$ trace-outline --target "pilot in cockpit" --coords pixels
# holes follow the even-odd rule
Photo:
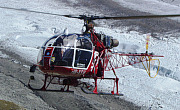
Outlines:
[[[58,39],[54,42],[53,46],[58,46],[56,47],[55,48],[52,56],[52,60],[50,61],[52,61],[54,65],[59,65],[58,62],[62,61],[63,51],[61,48],[62,45],[63,47],[63,39],[61,37],[57,38]]]

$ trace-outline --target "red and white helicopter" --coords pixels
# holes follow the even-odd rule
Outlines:
[[[149,76],[151,77],[150,70],[150,62],[156,60],[158,63],[158,67],[157,71],[156,76],[158,72],[160,63],[159,59],[153,59],[153,57],[164,57],[161,55],[155,55],[151,53],[148,53],[148,39],[146,46],[146,53],[121,53],[112,51],[112,47],[117,47],[119,43],[117,39],[113,39],[113,37],[98,33],[96,33],[94,29],[93,20],[102,19],[122,20],[123,19],[139,19],[150,18],[173,17],[179,17],[180,15],[176,14],[177,15],[159,15],[137,16],[111,17],[88,16],[84,15],[75,16],[67,15],[62,15],[43,12],[33,11],[25,9],[20,9],[5,7],[0,7],[1,8],[34,13],[38,13],[51,15],[56,16],[62,16],[84,20],[84,27],[87,29],[81,34],[62,34],[56,35],[48,39],[43,45],[40,50],[38,57],[38,63],[30,67],[30,72],[35,72],[37,66],[41,70],[45,77],[44,84],[41,89],[35,89],[30,86],[30,82],[34,79],[34,76],[31,76],[28,84],[29,88],[34,90],[51,91],[72,92],[69,90],[69,86],[77,86],[83,84],[86,86],[81,88],[85,93],[92,94],[99,94],[118,95],[122,95],[124,94],[119,94],[118,89],[118,78],[116,74],[115,69],[120,68],[138,63],[142,63]],[[113,80],[114,82],[113,89],[110,93],[98,92],[97,80]],[[94,86],[93,91],[88,91],[84,89],[89,87],[86,83],[82,83],[77,79],[83,79],[81,78],[94,79]],[[57,84],[65,86],[60,90],[51,90],[47,89],[50,84],[54,84],[53,79],[58,79]],[[105,71],[113,71],[115,78],[105,78]],[[146,62],[146,66],[144,63],[141,62]]]
[[[77,80],[83,78],[94,79],[95,82],[94,85],[95,86],[93,91],[87,91],[82,86],[82,90],[86,93],[93,94],[112,94],[121,95],[118,91],[118,78],[115,72],[115,69],[120,68],[138,63],[147,62],[148,68],[144,66],[150,76],[150,63],[152,60],[156,60],[160,63],[158,59],[151,59],[154,57],[164,57],[159,55],[154,55],[151,53],[145,52],[147,53],[139,53],[141,54],[136,53],[132,54],[130,53],[126,54],[111,51],[113,47],[117,47],[119,43],[117,39],[113,39],[113,37],[102,34],[96,33],[92,21],[98,19],[128,19],[129,17],[107,17],[91,16],[89,17],[85,15],[81,15],[77,17],[69,16],[65,15],[66,17],[82,19],[84,20],[84,25],[87,29],[81,34],[62,34],[56,35],[47,40],[43,45],[40,50],[38,58],[38,63],[30,68],[30,72],[34,72],[36,66],[38,66],[41,71],[45,74],[44,86],[40,89],[33,89],[36,90],[48,90],[47,88],[54,78],[59,78],[57,84],[65,85],[63,86],[65,87],[58,91],[69,92],[69,86],[76,86],[82,83]],[[110,93],[98,92],[97,80],[114,80],[114,84],[113,89]],[[105,71],[110,71],[111,69],[116,77],[114,78],[108,78],[104,77]],[[51,79],[47,82],[47,77]],[[137,17],[130,17],[132,19]],[[85,84],[87,89],[89,87]],[[28,84],[31,89],[33,88]],[[116,87],[116,93],[114,90]]]

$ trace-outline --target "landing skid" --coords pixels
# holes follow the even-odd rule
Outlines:
[[[39,91],[52,92],[63,92],[74,93],[74,91],[69,91],[71,90],[67,91],[66,89],[66,91],[62,89],[60,90],[47,90],[49,89],[43,90],[42,88],[40,89],[36,89],[30,86],[30,84],[28,84],[29,89],[33,90],[34,91]]]
[[[123,96],[123,94],[115,94],[111,93],[99,92],[95,93],[90,91],[88,91],[82,87],[81,86],[81,90],[85,93],[87,94],[91,94],[104,95],[114,95]]]
[[[70,91],[69,88],[71,86],[75,86],[75,87],[79,85],[83,84],[83,86],[81,88],[82,91],[87,94],[91,94],[104,95],[114,95],[123,96],[123,94],[119,94],[118,89],[118,80],[120,80],[116,77],[117,78],[107,78],[93,77],[95,81],[94,87],[92,87],[93,89],[93,91],[88,91],[92,88],[86,83],[78,83],[77,78],[70,78],[66,77],[54,76],[45,74],[45,79],[43,80],[44,84],[43,84],[42,88],[38,89],[31,87],[30,82],[35,79],[32,75],[30,78],[28,84],[28,86],[31,90],[36,91],[40,91],[55,92],[69,92],[73,93],[75,91]],[[97,79],[103,80],[102,79],[110,80],[114,80],[114,84],[113,89],[110,93],[102,92],[98,92],[97,87]],[[50,84],[56,84],[65,86],[59,89],[61,90],[51,90],[46,88],[48,88]],[[58,78],[58,82],[54,83],[53,80],[54,78]],[[63,82],[61,85],[60,78],[63,78]],[[114,91],[115,87],[116,84],[116,92]],[[49,79],[49,80],[46,79],[50,78]]]

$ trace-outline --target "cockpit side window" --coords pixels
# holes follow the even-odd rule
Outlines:
[[[74,67],[83,68],[87,68],[88,65],[90,61],[92,54],[92,52],[88,51],[80,50],[76,50],[76,54],[75,59]]]

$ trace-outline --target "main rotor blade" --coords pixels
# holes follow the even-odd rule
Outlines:
[[[133,19],[144,19],[153,18],[157,18],[172,17],[180,17],[180,14],[174,14],[170,15],[151,15],[137,16],[128,16],[114,17],[108,17],[104,16],[104,17],[97,16],[93,16],[79,15],[79,17],[69,16],[65,16],[71,18],[86,19],[92,20],[101,19],[109,19],[118,20]]]
[[[108,17],[104,16],[104,17],[95,16],[91,16],[81,15],[77,16],[67,15],[63,15],[52,13],[37,11],[30,10],[22,8],[21,9],[15,8],[6,7],[0,6],[0,8],[7,9],[22,11],[36,13],[44,14],[48,15],[61,16],[72,18],[82,19],[87,20],[87,19],[89,20],[104,19],[110,19],[117,20],[132,19],[143,19],[152,18],[156,18],[171,17],[180,17],[180,14],[164,15],[152,15],[136,16],[130,16],[114,17]]]
[[[51,13],[45,12],[36,11],[30,10],[23,8],[20,9],[16,8],[6,7],[0,6],[0,8],[5,9],[15,10],[19,11],[23,11],[28,12],[37,13],[49,15],[60,16],[71,17],[71,15],[63,15]]]
[[[151,15],[137,16],[129,16],[115,17],[100,17],[95,19],[112,19],[117,20],[130,19],[142,19],[153,18],[157,18],[170,17],[180,17],[180,14],[175,14],[171,15]]]

